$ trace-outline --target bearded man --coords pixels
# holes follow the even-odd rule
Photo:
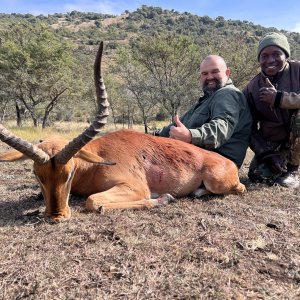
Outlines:
[[[249,143],[252,123],[252,117],[245,97],[242,92],[233,85],[232,81],[229,77],[230,71],[222,57],[215,55],[210,55],[202,61],[200,68],[200,85],[204,94],[182,117],[174,116],[174,122],[163,128],[157,135],[181,140],[185,142],[190,143],[205,149],[215,151],[231,160],[240,168],[244,160]]]

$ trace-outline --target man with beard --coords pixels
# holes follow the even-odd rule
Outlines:
[[[242,92],[235,87],[229,77],[230,71],[222,57],[215,55],[210,55],[202,61],[200,68],[200,85],[204,94],[181,118],[174,116],[174,122],[162,129],[157,135],[181,140],[185,142],[190,143],[205,149],[214,151],[230,159],[239,167],[242,165],[249,143],[252,121],[252,117],[245,98]]]
[[[300,161],[300,61],[295,61],[290,59],[290,47],[286,36],[280,33],[274,32],[270,32],[263,37],[258,44],[257,55],[261,70],[262,71],[251,80],[244,90],[244,93],[249,104],[254,120],[250,146],[255,155],[250,165],[248,175],[251,180],[259,182],[265,182],[271,184],[276,183],[282,186],[292,188],[297,188],[299,184],[298,172]]]

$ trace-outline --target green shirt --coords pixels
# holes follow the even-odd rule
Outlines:
[[[213,95],[201,97],[197,103],[179,119],[190,131],[192,136],[192,144],[196,145],[202,148],[215,151],[235,162],[239,168],[242,165],[249,143],[252,121],[252,117],[245,98],[242,92],[235,87],[229,79],[224,87],[218,90]],[[161,129],[159,136],[169,137],[169,133],[170,127],[175,124],[173,123]]]

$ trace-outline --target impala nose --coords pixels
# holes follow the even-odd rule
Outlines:
[[[46,213],[45,216],[48,220],[55,222],[63,222],[69,220],[71,216],[71,212],[69,207],[61,211],[52,212],[50,213]]]

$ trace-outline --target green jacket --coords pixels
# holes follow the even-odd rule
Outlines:
[[[252,117],[245,98],[242,92],[235,87],[230,79],[229,79],[224,87],[216,91],[213,95],[201,97],[197,103],[179,119],[190,131],[192,136],[192,144],[208,150],[212,150],[230,159],[240,167],[244,160],[249,143],[252,121]],[[161,129],[159,136],[169,137],[169,133],[170,127],[175,124],[173,123]]]

